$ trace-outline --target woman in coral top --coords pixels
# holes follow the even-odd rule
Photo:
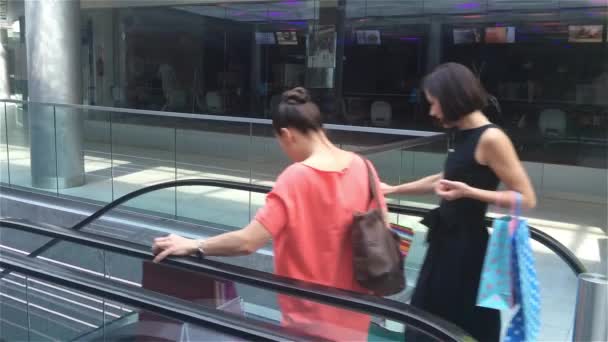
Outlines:
[[[169,255],[188,255],[200,252],[205,255],[222,256],[246,255],[254,252],[272,239],[274,247],[275,272],[279,275],[361,293],[369,293],[356,282],[353,272],[353,253],[350,227],[354,213],[368,211],[370,187],[365,161],[354,153],[342,150],[331,143],[323,130],[320,111],[304,88],[296,88],[284,93],[280,104],[273,114],[273,127],[279,143],[285,153],[294,163],[285,169],[278,178],[272,192],[268,194],[265,205],[245,228],[206,239],[194,240],[172,235],[155,239],[154,247],[156,263]],[[280,296],[279,301],[283,316],[283,325],[334,340],[355,341],[366,340],[370,322],[370,316],[288,296]],[[386,209],[384,198],[380,197],[381,205]],[[374,170],[374,177],[379,188],[378,178]]]

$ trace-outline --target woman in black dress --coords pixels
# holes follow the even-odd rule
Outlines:
[[[498,184],[502,181],[508,189],[522,194],[524,207],[528,209],[535,207],[536,197],[533,188],[509,138],[480,111],[486,106],[486,94],[478,79],[464,65],[449,63],[440,66],[424,79],[422,87],[430,104],[430,115],[441,123],[445,128],[453,130],[453,139],[443,172],[412,182],[396,186],[383,185],[384,194],[420,194],[434,192],[443,199],[438,208],[430,212],[422,221],[429,229],[427,237],[428,248],[411,304],[459,325],[479,341],[500,341],[500,311],[475,306],[482,267],[489,235],[484,220],[489,202],[509,208],[513,195],[508,191],[497,191]]]

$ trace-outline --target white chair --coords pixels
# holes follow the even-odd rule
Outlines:
[[[544,109],[539,115],[539,127],[540,131],[543,136],[558,137],[563,137],[566,135],[567,121],[567,117],[565,112],[561,110],[557,109]]]
[[[390,104],[384,101],[374,101],[371,106],[371,119],[372,125],[377,126],[387,127],[390,125],[392,117],[392,109]]]

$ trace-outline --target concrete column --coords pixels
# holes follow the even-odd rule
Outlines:
[[[29,100],[35,102],[48,102],[74,104],[82,104],[82,73],[80,53],[81,40],[80,25],[80,0],[25,0],[25,9]],[[32,186],[42,188],[66,188],[84,185],[83,127],[83,113],[79,110],[43,105],[29,105]]]
[[[8,68],[8,53],[7,48],[8,40],[7,29],[1,27],[0,32],[0,99],[7,99],[10,94],[10,88]]]

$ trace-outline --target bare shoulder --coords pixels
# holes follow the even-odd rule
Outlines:
[[[480,164],[487,165],[490,159],[494,157],[507,155],[509,151],[514,150],[510,139],[502,129],[494,127],[488,129],[481,135],[475,157]]]
[[[510,139],[502,129],[495,127],[489,128],[481,135],[479,143],[485,148],[494,149],[503,147],[507,147],[512,144]]]

